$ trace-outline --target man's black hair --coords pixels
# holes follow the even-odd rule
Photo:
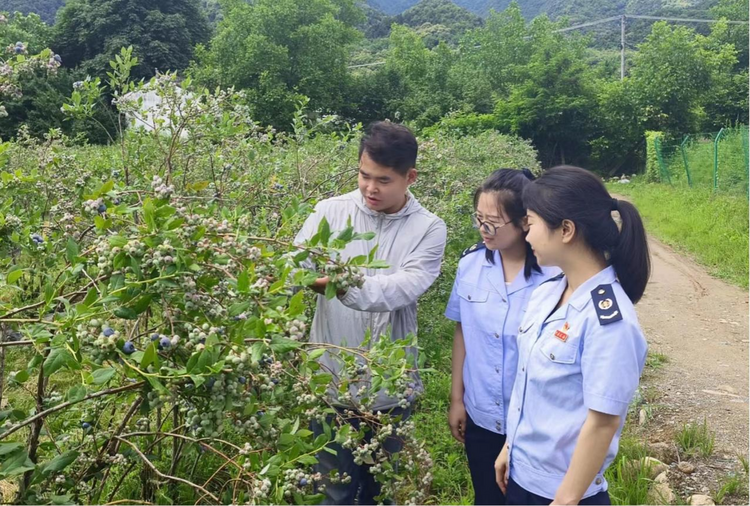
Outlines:
[[[406,175],[410,168],[415,168],[418,150],[417,140],[412,132],[407,127],[386,121],[380,121],[371,124],[360,141],[359,154],[360,159],[365,151],[372,160],[378,164],[392,169],[402,175]]]

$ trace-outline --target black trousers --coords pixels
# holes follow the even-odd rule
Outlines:
[[[475,424],[467,414],[467,422],[465,432],[465,447],[475,495],[474,505],[502,505],[506,503],[505,497],[496,482],[494,464],[506,441],[506,436],[485,429]]]
[[[530,492],[524,489],[511,479],[509,479],[506,500],[508,505],[549,505],[553,500],[540,496]],[[609,495],[607,491],[603,491],[587,498],[581,500],[578,504],[586,506],[599,505],[610,505],[611,503]]]

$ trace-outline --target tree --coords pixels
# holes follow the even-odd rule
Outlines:
[[[595,101],[590,68],[585,60],[586,40],[580,37],[551,33],[556,26],[544,16],[535,19],[530,27],[532,55],[524,69],[525,76],[519,83],[511,85],[508,97],[498,100],[495,110],[496,123],[501,131],[513,133],[532,140],[544,164],[549,165],[560,163],[585,163],[589,155],[588,140],[593,130],[593,113]]]
[[[248,91],[255,118],[264,123],[288,129],[299,94],[309,97],[311,109],[337,110],[344,102],[348,79],[347,62],[349,45],[362,37],[355,27],[363,20],[362,13],[353,0],[310,0],[303,2],[292,0],[259,0],[251,4],[241,0],[228,0],[224,6],[226,13],[209,47],[198,50],[197,63],[190,71],[199,82],[212,86],[241,88]]]
[[[36,13],[45,23],[54,24],[56,13],[64,4],[66,0],[0,0],[0,11],[4,11],[12,13],[17,11],[25,14]]]
[[[683,26],[671,27],[664,22],[653,24],[652,32],[634,56],[628,86],[632,86],[645,130],[663,131],[677,135],[699,130],[703,116],[703,101],[714,85],[724,85],[719,77],[734,66],[736,59],[734,46],[726,44],[716,46],[708,43],[705,37],[698,35],[691,29]]]
[[[135,54],[141,63],[132,73],[136,78],[153,76],[156,71],[179,70],[186,69],[193,55],[193,49],[196,44],[207,41],[210,35],[209,26],[198,0],[69,0],[59,14],[52,46],[62,57],[67,66],[79,66],[89,74],[102,76],[110,70],[108,62],[124,47],[133,46]]]
[[[720,42],[733,44],[738,52],[737,56],[738,60],[737,64],[739,69],[748,69],[748,23],[737,25],[726,25],[722,26],[717,24],[712,25],[711,37],[716,39]],[[748,0],[719,0],[717,4],[711,10],[711,14],[717,19],[724,19],[732,21],[748,21]]]
[[[49,46],[52,33],[50,27],[43,22],[38,14],[31,14],[25,15],[19,12],[9,15],[6,21],[0,21],[0,51],[14,45],[18,42],[22,42],[27,53],[36,54]]]
[[[459,73],[463,75],[464,82],[468,83],[472,81],[486,82],[492,92],[503,96],[507,95],[510,85],[520,82],[531,55],[531,45],[525,22],[518,3],[514,1],[501,13],[491,13],[484,26],[468,32],[461,42],[460,46],[461,60]]]

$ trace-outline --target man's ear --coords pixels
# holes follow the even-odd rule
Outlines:
[[[418,173],[417,175],[417,170],[414,168],[410,168],[407,173],[406,175],[407,183],[409,186],[415,183],[417,179]]]
[[[521,220],[521,228],[524,232],[528,232],[530,228],[528,222],[528,216],[524,216]]]
[[[560,229],[562,234],[562,239],[563,243],[568,244],[572,242],[575,238],[576,232],[576,228],[575,223],[565,218],[562,222]]]

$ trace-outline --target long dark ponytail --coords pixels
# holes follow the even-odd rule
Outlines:
[[[524,189],[530,184],[534,177],[530,170],[525,168],[521,170],[502,168],[496,170],[488,176],[479,188],[474,193],[474,207],[476,211],[480,196],[484,193],[493,193],[497,195],[497,206],[503,209],[510,218],[512,225],[522,229],[522,221],[526,214],[526,210],[522,197]],[[526,243],[526,255],[524,267],[524,275],[527,280],[532,275],[532,270],[541,271],[530,245]],[[488,261],[494,264],[494,251],[487,249],[485,254]]]
[[[643,296],[650,274],[650,258],[646,234],[641,218],[636,208],[628,201],[612,199],[599,177],[581,168],[570,166],[559,166],[550,169],[534,182],[525,188],[523,197],[526,208],[536,213],[553,229],[559,228],[565,219],[572,221],[588,246],[593,250],[604,254],[609,264],[614,267],[619,281],[631,301],[635,303]],[[622,222],[619,230],[611,211],[618,211]]]

